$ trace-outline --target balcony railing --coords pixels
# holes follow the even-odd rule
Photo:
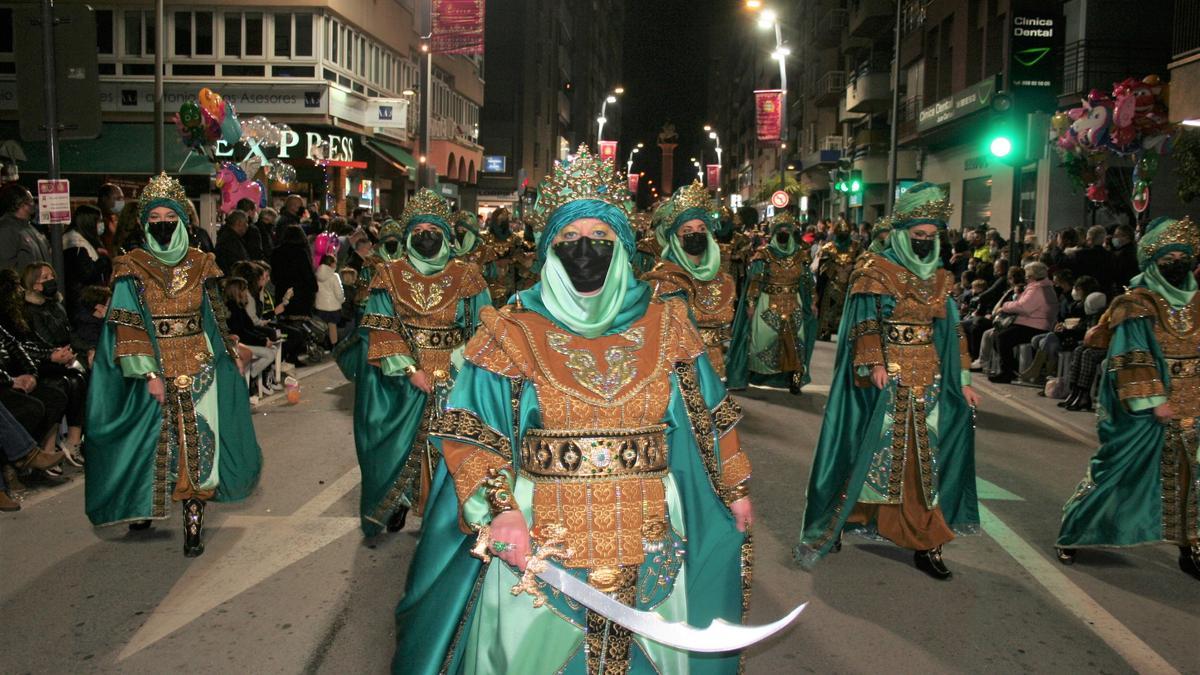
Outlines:
[[[1073,97],[1087,92],[1094,88],[1109,91],[1113,84],[1129,77],[1142,78],[1145,74],[1165,71],[1171,56],[1171,46],[1146,43],[1110,41],[1082,40],[1065,45],[1063,56],[1063,83],[1061,95],[1065,97]]]
[[[846,71],[838,70],[827,72],[817,80],[813,88],[812,94],[814,102],[819,105],[825,105],[837,101],[844,91],[846,80]]]
[[[1173,22],[1173,52],[1175,61],[1200,53],[1200,4],[1192,0],[1176,0]]]
[[[843,150],[845,147],[845,137],[838,135],[833,136],[826,136],[820,139],[819,150],[825,151],[832,150]]]
[[[891,0],[851,0],[848,15],[848,33],[853,37],[874,38],[882,33],[894,21],[895,3]]]

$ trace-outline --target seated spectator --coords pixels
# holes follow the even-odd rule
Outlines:
[[[974,279],[959,298],[960,314],[966,316],[973,314],[977,311],[982,294],[986,291],[988,285],[986,281],[982,279]]]
[[[0,325],[0,403],[17,419],[39,445],[40,454],[26,453],[25,458],[28,462],[36,462],[36,466],[18,464],[18,469],[30,468],[47,469],[57,465],[63,458],[62,453],[56,450],[57,432],[67,404],[67,398],[63,390],[39,379],[36,363],[13,334]],[[7,298],[0,298],[0,303],[7,309],[12,306],[11,295]],[[55,460],[45,467],[47,457]],[[4,270],[5,275],[12,270]]]
[[[35,462],[48,456],[39,457],[42,452],[21,422],[12,415],[4,405],[0,404],[0,466],[20,466],[28,462]],[[0,470],[0,512],[8,512],[19,511],[21,507],[20,502],[16,500],[10,492],[4,477],[4,472]],[[57,465],[55,463],[40,467],[44,469]],[[61,462],[61,454],[56,458]]]
[[[1064,318],[1061,314],[1066,308],[1075,285],[1075,274],[1069,269],[1064,268],[1053,272],[1052,277],[1055,290],[1059,298],[1060,315],[1060,319]]]
[[[963,328],[972,360],[977,362],[981,360],[981,343],[984,332],[992,327],[992,310],[1013,287],[1009,264],[1006,260],[999,260],[991,265],[978,264],[980,270],[985,268],[993,272],[994,280],[978,297],[978,302],[972,314],[964,317]],[[1024,271],[1017,268],[1020,272],[1021,283],[1024,283]]]
[[[1006,289],[1000,299],[988,310],[983,303],[990,299],[988,295],[990,288],[981,295],[979,310],[987,323],[987,328],[980,334],[978,351],[979,356],[970,366],[972,370],[986,370],[990,373],[999,372],[1000,367],[995,357],[994,344],[995,329],[994,320],[1001,314],[1000,307],[1005,303],[1019,298],[1026,280],[1024,268],[1014,267],[1009,269],[1005,280]]]
[[[21,270],[27,265],[37,262],[49,262],[51,254],[50,246],[45,238],[32,223],[32,219],[36,212],[36,202],[28,189],[14,182],[0,186],[0,269]]]
[[[277,333],[255,326],[245,307],[249,292],[247,282],[240,277],[226,277],[223,285],[226,307],[228,311],[227,324],[231,334],[237,336],[240,346],[248,350],[253,358],[248,366],[253,395],[264,395],[272,393],[273,389],[269,379],[271,374],[267,370],[274,362],[276,350],[274,339]]]
[[[118,255],[125,254],[142,247],[144,243],[144,232],[141,224],[137,201],[125,203],[118,216],[116,227],[116,233],[114,238],[116,250],[108,250],[110,257],[114,258]]]
[[[1137,257],[1135,240],[1132,227],[1125,225],[1120,225],[1115,228],[1110,242],[1112,261],[1112,267],[1111,286],[1108,290],[1108,296],[1115,297],[1124,292],[1133,277],[1140,273]]]
[[[255,225],[259,231],[261,244],[263,249],[263,257],[256,259],[262,261],[266,261],[269,257],[275,246],[276,242],[275,225],[279,216],[278,211],[273,208],[267,207],[260,210],[258,215],[258,219]]]
[[[279,245],[272,254],[271,265],[276,294],[292,292],[291,302],[281,315],[284,317],[307,317],[313,314],[317,287],[315,272],[311,263],[311,251],[303,230],[299,225],[292,225],[285,229]]]
[[[249,230],[248,219],[246,213],[236,209],[226,215],[224,223],[218,232],[215,251],[217,266],[227,275],[238,262],[251,260],[244,242],[244,238]]]
[[[62,305],[53,268],[46,263],[27,266],[22,276],[23,298],[22,316],[15,326],[17,337],[25,343],[27,349],[38,361],[38,376],[61,387],[68,398],[66,413],[68,432],[63,447],[67,460],[75,466],[82,466],[81,449],[84,409],[87,395],[88,377],[87,371],[79,360],[79,354],[85,358],[88,347],[73,335],[66,311]]]
[[[112,270],[112,263],[101,243],[100,232],[105,228],[100,209],[89,205],[81,205],[75,209],[70,224],[64,233],[62,244],[65,281],[63,289],[65,304],[69,312],[73,314],[79,307],[81,290],[86,286],[107,284]]]
[[[1083,246],[1068,255],[1068,264],[1077,276],[1088,275],[1093,276],[1099,283],[1101,291],[1107,293],[1111,292],[1113,265],[1112,255],[1104,246],[1107,236],[1107,230],[1099,224],[1088,228]]]
[[[1073,351],[1078,345],[1088,328],[1084,307],[1084,299],[1099,290],[1099,285],[1094,278],[1086,275],[1076,280],[1072,291],[1067,300],[1061,303],[1058,319],[1053,331],[1036,336],[1030,341],[1035,352],[1033,361],[1027,369],[1020,374],[1020,380],[1029,383],[1039,383],[1044,379],[1045,371],[1056,367],[1060,353]]]
[[[342,306],[345,300],[345,295],[340,276],[335,272],[336,259],[334,255],[326,254],[317,269],[316,274],[318,285],[315,303],[316,315],[328,325],[327,334],[330,345],[335,345],[338,341],[338,324],[340,323]]]
[[[244,198],[237,202],[236,209],[245,214],[247,219],[247,228],[241,238],[249,260],[264,260],[266,255],[260,231],[255,225],[258,214],[258,205],[252,200]]]
[[[1072,359],[1068,373],[1068,382],[1069,392],[1067,397],[1057,405],[1072,411],[1093,411],[1093,401],[1091,393],[1093,384],[1098,376],[1099,369],[1107,354],[1107,349],[1081,345],[1072,354]],[[1107,304],[1107,299],[1102,293],[1094,292],[1085,298],[1084,309],[1089,330],[1102,320]]]
[[[1028,282],[1018,298],[1002,304],[999,309],[1000,313],[1016,315],[1015,320],[1006,327],[997,328],[994,340],[1001,367],[999,371],[988,376],[991,381],[1001,383],[1011,382],[1016,376],[1018,363],[1015,351],[1016,347],[1029,342],[1035,336],[1052,330],[1057,319],[1058,309],[1058,298],[1049,279],[1047,266],[1040,262],[1030,262],[1024,268]]]
[[[199,249],[204,252],[209,253],[215,252],[215,248],[210,234],[206,228],[201,225],[199,216],[194,205],[189,199],[183,204],[187,212],[188,220],[187,229],[189,237],[189,246]]]
[[[111,295],[111,289],[106,286],[88,286],[83,289],[80,296],[80,305],[75,314],[73,324],[76,343],[86,349],[87,366],[90,371],[94,361],[95,351],[106,316]]]

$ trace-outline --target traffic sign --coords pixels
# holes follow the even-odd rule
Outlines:
[[[773,193],[770,199],[770,202],[775,208],[780,209],[787,207],[790,202],[790,197],[786,191],[779,190]]]
[[[43,224],[68,224],[71,219],[69,181],[64,179],[38,180],[39,222]]]

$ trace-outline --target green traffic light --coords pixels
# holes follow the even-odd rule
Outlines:
[[[854,180],[850,185],[849,191],[856,193],[862,190],[862,185],[860,181]]]
[[[1004,136],[1000,136],[993,139],[990,144],[989,149],[993,156],[999,158],[1005,158],[1013,151],[1013,145],[1011,140]]]

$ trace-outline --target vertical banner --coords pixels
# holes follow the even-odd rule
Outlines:
[[[781,139],[782,123],[782,104],[783,90],[755,90],[757,137],[759,141],[777,142]]]
[[[631,193],[636,196],[637,195],[640,181],[640,174],[636,173],[631,173],[628,177],[628,188]]]
[[[706,167],[707,171],[706,180],[706,184],[710,190],[714,191],[720,187],[720,164],[708,164]]]
[[[64,179],[55,180],[38,180],[38,188],[39,222],[44,225],[53,224],[68,224],[71,220],[71,213],[69,181]]]
[[[484,53],[484,30],[485,0],[432,0],[433,35],[431,48],[434,53],[471,55]]]
[[[603,160],[611,162],[615,164],[617,155],[618,141],[604,141],[602,140],[598,142],[600,155]]]

